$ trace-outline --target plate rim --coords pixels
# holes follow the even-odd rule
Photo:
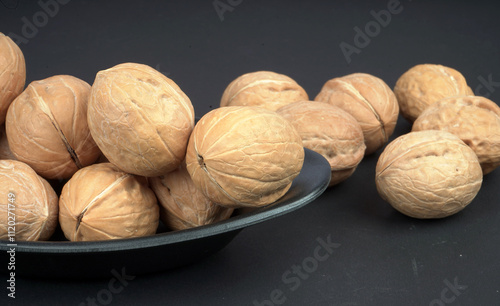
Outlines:
[[[286,199],[286,197],[296,184],[295,178],[291,187],[284,196],[275,202],[266,206],[260,207],[253,211],[232,217],[215,223],[177,231],[170,231],[148,236],[129,238],[110,240],[77,242],[73,241],[19,241],[12,243],[6,240],[0,240],[0,250],[7,250],[12,247],[16,247],[16,252],[29,253],[62,254],[109,252],[158,247],[191,241],[243,229],[286,214],[306,205],[318,197],[327,189],[330,179],[330,167],[328,161],[320,154],[304,147],[304,163],[298,177],[305,171],[312,171],[306,167],[312,166],[322,168],[324,173],[316,173],[323,176],[317,186],[312,186],[310,191],[304,197],[297,199]]]

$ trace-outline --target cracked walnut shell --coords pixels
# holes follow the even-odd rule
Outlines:
[[[468,86],[464,77],[461,73],[452,68],[440,65],[432,64],[421,64],[413,67],[400,76],[395,85],[394,92],[397,98],[402,116],[410,122],[414,122],[419,115],[431,104],[447,97],[467,95],[473,95],[472,89]]]
[[[285,119],[275,112],[264,108],[252,106],[230,106],[212,110],[201,118],[196,125],[190,138],[186,156],[187,169],[196,186],[213,202],[228,207],[256,207],[263,206],[273,203],[287,192],[291,185],[293,180],[299,173],[302,167],[304,159],[304,150],[300,136],[293,126]]]
[[[0,124],[4,123],[7,111],[13,100],[23,91],[26,80],[26,68],[24,56],[20,48],[12,41],[10,37],[6,36],[2,33],[0,33]]]
[[[12,160],[0,160],[0,193],[4,198],[0,203],[0,239],[8,239],[12,232],[15,236],[15,240],[22,241],[35,241],[48,240],[54,232],[58,223],[58,199],[57,195],[49,183],[35,172],[33,169],[23,162]]]
[[[473,149],[477,156],[483,170],[483,175],[491,172],[500,165],[500,107],[492,101],[484,97],[476,96],[463,96],[447,98],[439,101],[426,108],[413,124],[412,131],[429,130],[444,130],[453,133]]]
[[[331,178],[329,186],[335,185],[345,180],[352,175],[356,168],[363,158],[366,146],[365,147],[363,132],[357,120],[348,113],[340,108],[327,103],[308,101],[302,101],[287,105],[277,110],[277,113],[289,121],[301,135],[304,147],[319,153],[329,161],[331,169]]]
[[[225,90],[221,99],[220,106],[260,106],[274,111],[287,104],[303,100],[308,100],[308,96],[305,90],[291,78],[285,75],[269,71],[258,71],[245,74],[240,76],[231,82]]]
[[[162,176],[151,178],[149,180],[151,188],[155,193],[160,204],[160,218],[167,227],[173,230],[181,230],[200,226],[210,224],[227,219],[231,216],[233,209],[220,206],[211,201],[196,187],[189,174],[184,163],[179,168]]]
[[[159,223],[159,208],[154,193],[149,187],[146,178],[123,172],[111,163],[99,163],[84,168],[76,172],[73,176],[63,187],[59,201],[59,221],[65,237],[71,241],[91,241],[138,237],[151,235],[155,234]]]
[[[90,133],[87,123],[87,106],[90,90],[90,85],[84,81],[70,75],[58,75],[42,80],[32,82],[21,95],[16,98],[9,108],[5,124],[7,137],[10,149],[17,159],[28,164],[40,175],[48,179],[65,179],[71,177],[77,170],[94,163],[97,158],[101,154]]]
[[[125,172],[150,177],[162,175],[177,168],[184,159],[189,136],[194,126],[194,109],[189,98],[185,94],[173,81],[154,69],[146,65],[131,63],[124,63],[102,71],[98,72],[92,87],[88,110],[88,122],[92,136],[106,158]]]
[[[455,135],[445,131],[435,130],[427,130],[425,131],[411,132],[397,138],[388,144],[380,156],[376,166],[376,187],[381,197],[392,205],[395,209],[408,216],[416,218],[441,218],[457,213],[468,205],[476,196],[481,186],[483,177],[481,167],[474,151]]]
[[[399,107],[395,95],[386,83],[381,79],[372,75],[364,73],[355,73],[348,75],[332,79],[326,82],[319,93],[314,100],[329,103],[346,111],[354,117],[359,123],[363,131],[366,148],[365,154],[368,155],[385,145],[394,131],[397,121],[399,113]]]

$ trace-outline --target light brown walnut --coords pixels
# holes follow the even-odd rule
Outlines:
[[[225,90],[221,99],[220,106],[260,106],[274,111],[287,104],[303,100],[308,100],[308,96],[305,90],[291,78],[285,75],[269,71],[258,71],[245,74],[240,76],[231,82]]]
[[[7,36],[0,32],[0,124],[4,123],[7,111],[13,100],[23,91],[26,80],[26,67],[24,55],[19,47]]]
[[[275,112],[260,107],[250,106],[229,106],[213,110],[203,116],[196,125],[190,138],[186,156],[187,169],[196,186],[213,202],[223,206],[236,208],[245,206],[256,207],[263,206],[273,203],[287,192],[291,185],[293,180],[299,173],[302,167],[305,153],[300,135],[288,121]]]
[[[483,176],[480,164],[474,151],[455,135],[445,131],[437,130],[427,130],[425,131],[411,132],[397,138],[388,144],[380,156],[376,166],[376,186],[381,197],[388,202],[397,210],[406,215],[416,218],[440,218],[452,215],[460,211],[470,204],[480,190]]]
[[[123,172],[111,163],[99,163],[84,168],[75,173],[73,177],[63,186],[59,201],[59,222],[66,238],[71,241],[90,241],[128,238],[146,236],[155,234],[159,223],[159,209],[154,192],[150,189],[146,178]]]
[[[125,172],[151,177],[162,175],[177,168],[184,159],[189,136],[194,126],[194,109],[189,98],[173,81],[154,69],[146,65],[131,63],[124,63],[102,71],[98,72],[92,87],[88,110],[88,122],[92,136],[107,159]]]
[[[441,65],[433,64],[421,64],[413,67],[400,76],[395,85],[394,92],[397,98],[402,116],[410,122],[413,122],[427,107],[433,103],[448,97],[466,95],[473,95],[472,89],[468,86],[464,77],[460,72],[452,68]]]
[[[366,148],[365,155],[371,154],[386,144],[389,138],[394,131],[397,121],[399,113],[399,107],[395,95],[386,83],[381,79],[372,75],[364,73],[356,73],[332,79],[326,82],[319,93],[314,100],[329,103],[344,110],[353,116],[359,123],[363,131]]]
[[[329,161],[332,173],[329,187],[333,186],[345,180],[352,175],[363,158],[366,147],[364,141],[363,131],[357,120],[351,115],[340,108],[327,103],[310,101],[302,101],[287,105],[277,110],[277,113],[285,118],[293,125],[300,135],[302,139],[304,147],[319,153]]]
[[[160,218],[167,227],[173,230],[181,230],[200,226],[210,224],[227,219],[231,216],[233,209],[220,206],[211,201],[196,187],[189,174],[184,163],[179,168],[165,175],[148,179],[152,189],[155,193],[160,204]]]
[[[21,95],[16,98],[9,108],[5,124],[7,137],[10,149],[17,159],[28,164],[40,175],[48,179],[66,179],[72,176],[77,170],[94,163],[97,158],[101,154],[90,133],[87,123],[87,107],[90,91],[90,85],[84,81],[70,75],[58,75],[42,80],[32,82]]]
[[[444,130],[452,133],[456,135],[463,141],[472,148],[477,155],[483,170],[483,174],[488,174],[500,165],[500,107],[492,101],[484,97],[476,96],[463,96],[447,98],[439,101],[426,108],[413,124],[412,131],[429,130]]]
[[[0,239],[7,240],[11,237],[15,238],[14,242],[17,241],[31,241],[48,240],[54,233],[58,223],[58,199],[57,195],[49,183],[35,172],[33,169],[23,162],[12,160],[0,160],[0,194],[2,198],[0,202]]]

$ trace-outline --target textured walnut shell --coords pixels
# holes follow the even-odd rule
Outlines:
[[[17,159],[14,155],[10,149],[8,142],[4,125],[3,124],[0,128],[0,160],[8,159],[12,160],[16,160]]]
[[[455,135],[445,131],[435,130],[428,130],[409,133],[399,137],[387,145],[385,149],[380,156],[376,168],[376,186],[381,197],[402,213],[415,218],[440,218],[452,215],[466,207],[476,196],[482,184],[482,173],[480,164],[474,151]]]
[[[473,95],[471,88],[467,85],[466,81],[462,74],[453,68],[434,64],[421,64],[413,67],[400,76],[395,85],[394,92],[397,98],[402,116],[410,122],[415,121],[418,116],[423,112],[423,110],[433,103],[448,97],[466,95]]]
[[[353,116],[359,123],[363,131],[366,148],[365,153],[367,155],[374,152],[385,144],[394,131],[397,121],[399,113],[399,107],[395,95],[385,82],[381,79],[372,75],[363,73],[356,73],[332,79],[326,82],[317,96],[314,101],[326,102],[343,109]]]
[[[124,63],[98,73],[92,87],[88,110],[88,122],[92,136],[101,150],[108,160],[126,172],[150,177],[162,175],[177,168],[184,159],[189,136],[194,126],[194,110],[190,100],[173,81],[151,67],[142,64]]]
[[[320,154],[327,159],[330,164],[332,173],[329,186],[335,185],[345,180],[352,175],[356,168],[363,158],[366,146],[365,147],[363,132],[357,120],[351,115],[340,108],[327,103],[307,101],[302,101],[287,105],[277,110],[277,113],[289,121],[295,128],[302,138],[303,146]]]
[[[220,206],[212,202],[196,187],[187,171],[184,162],[179,168],[165,175],[148,179],[152,189],[155,193],[160,204],[160,217],[167,227],[173,230],[181,230],[196,227],[213,223],[227,219],[231,216],[233,209]]]
[[[483,171],[483,175],[489,173],[500,165],[500,107],[492,101],[486,98],[477,96],[463,96],[447,98],[434,103],[425,109],[413,124],[412,131],[429,130],[444,130],[452,133],[456,135],[474,150],[481,164]]]
[[[3,198],[0,202],[0,239],[9,239],[9,232],[15,232],[15,240],[24,241],[29,241],[48,240],[54,232],[58,223],[58,198],[55,192],[48,182],[37,174],[33,169],[23,162],[11,160],[2,160],[0,163],[0,193]],[[15,227],[9,228],[9,221],[15,221]]]
[[[24,56],[19,47],[7,36],[0,32],[0,124],[4,123],[7,111],[13,100],[23,91],[26,80],[26,68]]]
[[[231,82],[225,90],[222,96],[220,104],[221,107],[228,106],[260,106],[274,111],[287,104],[303,100],[308,100],[308,96],[305,90],[291,78],[285,75],[269,71],[258,71],[245,74],[240,76]]]
[[[59,75],[31,83],[22,94],[18,96],[10,106],[7,114],[5,126],[10,149],[17,159],[28,164],[39,174],[48,179],[63,179],[71,177],[77,170],[93,163],[101,153],[91,136],[87,123],[87,106],[90,90],[90,85],[75,77],[67,75]]]
[[[59,201],[59,218],[60,224],[66,238],[72,241],[88,241],[127,238],[146,236],[155,234],[159,223],[159,209],[155,195],[148,185],[146,178],[123,172],[111,163],[102,163],[89,166],[77,171],[69,181],[63,187]]]
[[[255,207],[267,205],[275,201],[286,193],[290,187],[293,180],[300,172],[304,158],[304,150],[300,136],[293,126],[285,119],[275,112],[260,107],[244,106],[230,106],[213,110],[202,117],[196,125],[190,138],[186,156],[187,169],[195,184],[212,202],[228,207],[242,207],[246,206]]]

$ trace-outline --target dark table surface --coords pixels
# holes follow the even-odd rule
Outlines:
[[[365,72],[381,77],[392,88],[398,77],[409,68],[419,63],[435,63],[452,67],[463,73],[474,92],[500,103],[500,5],[493,1],[254,1],[238,0],[194,1],[88,1],[50,0],[32,1],[0,0],[0,31],[16,39],[26,58],[28,83],[57,74],[71,74],[92,84],[96,72],[123,62],[136,62],[150,65],[174,80],[191,99],[198,117],[217,107],[223,90],[237,76],[251,71],[270,70],[289,75],[307,90],[312,100],[328,79],[356,72]],[[397,212],[378,196],[373,178],[380,150],[364,159],[352,177],[341,184],[327,190],[315,201],[288,215],[244,229],[229,245],[214,255],[189,266],[151,275],[141,275],[122,279],[119,289],[108,295],[112,274],[107,279],[79,281],[16,279],[16,301],[7,298],[7,289],[2,289],[0,303],[16,305],[299,305],[500,305],[500,169],[485,176],[480,192],[468,208],[453,216],[438,220],[420,220],[407,217]],[[411,125],[400,116],[393,138],[410,131]],[[331,242],[330,252],[318,253],[320,241]],[[349,48],[349,54],[342,51],[341,44]]]

